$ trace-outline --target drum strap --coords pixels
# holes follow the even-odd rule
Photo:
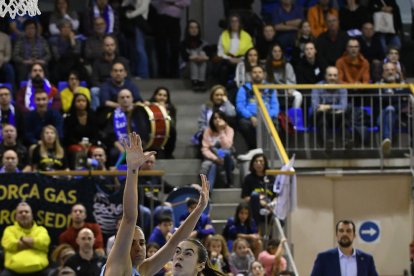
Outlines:
[[[114,127],[114,131],[119,142],[120,141],[121,141],[128,138],[127,127],[127,120],[126,115],[119,107],[114,110],[113,123]]]

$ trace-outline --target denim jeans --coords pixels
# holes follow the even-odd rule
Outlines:
[[[149,78],[148,58],[145,46],[145,35],[137,26],[135,29],[135,51],[136,55],[135,62],[135,72],[137,76],[145,79]]]
[[[382,139],[392,139],[392,134],[396,119],[395,111],[396,111],[394,106],[390,105],[389,105],[382,110],[382,114],[380,118],[382,122],[379,122],[379,125],[382,126]]]

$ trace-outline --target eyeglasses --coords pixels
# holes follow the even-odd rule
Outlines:
[[[0,93],[0,97],[2,97],[5,96],[3,97],[10,96],[10,94],[8,93]]]

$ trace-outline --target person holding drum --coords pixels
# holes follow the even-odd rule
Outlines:
[[[223,111],[218,110],[214,111],[210,119],[209,126],[204,132],[203,136],[201,153],[202,152],[204,159],[201,165],[201,174],[208,174],[208,179],[211,184],[211,189],[213,189],[217,172],[217,168],[224,169],[226,176],[226,180],[224,178],[225,186],[231,186],[232,182],[232,172],[234,168],[234,161],[233,161],[231,149],[233,145],[234,130],[228,125],[226,116]]]
[[[182,225],[178,229],[163,247],[155,253],[152,257],[145,259],[146,254],[145,237],[141,229],[135,225],[138,217],[138,212],[137,208],[138,202],[138,169],[156,152],[149,152],[144,154],[140,137],[135,133],[129,133],[129,144],[123,139],[123,145],[126,151],[127,171],[127,176],[123,198],[123,208],[124,212],[114,245],[108,257],[107,262],[101,272],[101,276],[124,275],[152,275],[158,272],[171,258],[176,250],[178,244],[190,234],[197,222],[201,214],[207,205],[209,198],[209,185],[205,176],[201,175],[202,187],[198,204],[196,208]],[[129,250],[125,249],[132,248]]]

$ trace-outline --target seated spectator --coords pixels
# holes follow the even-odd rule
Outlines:
[[[24,80],[29,72],[31,67],[35,64],[40,64],[42,67],[47,68],[48,63],[51,59],[51,55],[47,41],[42,37],[38,31],[38,25],[33,19],[29,19],[24,22],[24,35],[18,38],[13,48],[13,60],[15,64],[15,68],[17,75],[17,81],[19,82]]]
[[[72,105],[73,99],[75,94],[82,94],[86,97],[89,104],[91,103],[91,97],[89,89],[80,85],[80,77],[77,71],[71,71],[68,76],[68,87],[64,88],[60,93],[61,97],[62,107],[63,112],[66,113],[70,112]]]
[[[87,38],[84,44],[83,55],[87,63],[92,65],[95,61],[102,57],[103,53],[103,48],[105,35],[106,25],[105,19],[99,16],[94,18],[93,23],[93,33],[89,36]]]
[[[127,70],[124,64],[120,62],[114,62],[112,66],[111,73],[111,78],[104,82],[100,87],[100,105],[106,107],[112,108],[114,109],[119,107],[119,104],[117,102],[117,98],[121,90],[129,90],[132,94],[134,102],[141,102],[143,101],[139,92],[139,89],[131,79],[127,78]]]
[[[7,32],[10,32],[10,36],[12,40],[15,40],[20,37],[24,36],[24,23],[29,19],[33,19],[36,24],[39,31],[39,34],[42,34],[42,26],[40,22],[40,16],[33,16],[33,17],[26,13],[26,14],[22,15],[18,15],[13,19],[8,20],[8,26],[4,26],[4,28],[7,28]]]
[[[239,116],[239,127],[242,134],[247,143],[249,149],[253,149],[256,148],[256,135],[255,135],[257,123],[257,104],[252,89],[253,84],[262,84],[266,83],[264,77],[264,69],[259,66],[254,66],[251,72],[252,78],[252,82],[247,82],[246,84],[239,88],[236,99],[236,109]],[[279,112],[279,104],[276,95],[276,91],[272,89],[265,89],[260,91],[262,95],[262,98],[269,114],[274,123],[278,125],[276,120]]]
[[[167,159],[174,159],[173,153],[175,149],[176,140],[177,136],[176,125],[177,127],[176,109],[174,105],[171,100],[171,95],[170,90],[166,87],[157,87],[148,102],[149,105],[155,103],[165,108],[167,113],[170,118],[170,130],[169,137],[162,151],[161,157],[162,156]]]
[[[197,133],[193,137],[193,143],[197,144],[201,144],[202,139],[204,130],[209,127],[209,122],[213,111],[218,110],[222,111],[230,121],[234,120],[236,113],[235,108],[232,103],[228,100],[227,96],[227,92],[225,87],[221,85],[214,85],[210,90],[210,97],[208,101],[201,106],[200,114],[198,118],[198,129]]]
[[[312,35],[309,22],[304,20],[300,24],[299,28],[295,43],[295,46],[292,51],[291,60],[294,65],[300,59],[304,57],[305,55],[305,47],[306,43],[311,42],[315,42],[315,37]]]
[[[338,78],[341,83],[369,83],[370,79],[370,67],[368,61],[364,58],[360,52],[360,48],[359,41],[354,38],[350,38],[347,44],[346,52],[337,60],[336,65],[338,72]]]
[[[249,269],[249,275],[256,276],[265,276],[265,270],[262,264],[258,261],[254,261],[251,265]]]
[[[255,46],[258,52],[260,63],[264,63],[271,49],[275,43],[278,43],[276,39],[276,32],[275,28],[273,24],[266,24],[263,26],[263,30],[261,35],[257,37],[256,41]]]
[[[71,225],[63,232],[59,236],[59,244],[67,244],[71,245],[76,252],[80,249],[77,239],[82,230],[86,228],[90,230],[93,234],[93,241],[92,245],[96,253],[101,256],[105,255],[104,247],[103,238],[100,226],[96,223],[86,222],[87,215],[85,205],[78,203],[74,205],[73,204],[70,215],[71,221]]]
[[[49,82],[45,75],[45,73],[43,65],[39,63],[34,63],[31,67],[30,71],[29,80],[27,81],[26,86],[21,87],[16,94],[16,105],[17,109],[21,112],[26,112],[35,110],[35,95],[38,90],[45,92],[47,97],[46,102],[47,106],[56,111],[61,111],[61,101],[59,92],[55,86]]]
[[[23,124],[23,117],[21,113],[17,111],[12,101],[12,92],[8,87],[0,85],[0,142],[3,138],[1,131],[1,129],[5,126],[3,125],[9,124],[13,126],[20,131],[22,130]]]
[[[380,11],[392,14],[393,18],[393,22],[395,33],[379,33],[381,44],[384,52],[387,52],[388,47],[392,46],[401,49],[401,41],[400,36],[403,35],[403,27],[400,9],[396,1],[394,0],[374,0],[370,2],[371,8],[374,14]]]
[[[26,148],[17,138],[17,132],[16,128],[12,125],[7,124],[3,126],[2,133],[3,139],[0,145],[0,158],[1,160],[3,155],[7,150],[12,150],[17,153],[19,163],[18,166],[19,170],[26,172],[29,172],[31,169],[28,158],[28,153]]]
[[[208,252],[208,256],[213,266],[212,267],[218,271],[227,274],[231,273],[229,261],[230,255],[226,242],[223,236],[219,234],[216,234],[209,237],[206,242],[206,248]]]
[[[98,58],[94,60],[92,67],[92,84],[94,87],[98,87],[108,79],[111,77],[111,73],[113,64],[118,63],[122,63],[126,72],[129,72],[129,61],[123,57],[118,54],[118,46],[116,41],[114,37],[110,35],[106,35],[103,39],[103,51],[102,55]]]
[[[160,246],[156,243],[147,243],[146,248],[146,258],[149,258],[155,254],[160,248]],[[154,276],[163,276],[167,274],[168,272],[172,272],[172,261],[167,262],[164,266],[158,273],[154,274]]]
[[[214,235],[216,232],[209,216],[202,212],[201,216],[189,237],[192,238],[198,239],[201,241],[208,241],[211,235]],[[188,212],[180,216],[180,224],[182,224],[195,208],[197,206],[197,202],[194,198],[189,198],[187,201],[187,208]]]
[[[378,81],[381,77],[381,64],[383,59],[385,55],[383,51],[379,37],[374,30],[374,26],[371,22],[367,22],[362,25],[362,35],[357,38],[360,44],[360,51],[363,56],[367,59],[370,64],[371,79],[374,82]]]
[[[15,71],[13,66],[11,63],[12,54],[11,41],[9,36],[5,33],[0,31],[0,83],[10,83],[13,87],[16,83],[15,82]]]
[[[229,218],[226,223],[225,227],[223,231],[223,235],[226,239],[229,247],[235,247],[234,241],[240,238],[247,240],[255,253],[255,254],[259,254],[262,249],[262,242],[255,222],[252,216],[252,213],[248,203],[242,202],[237,206],[234,217]]]
[[[207,61],[210,59],[207,55],[206,50],[207,42],[201,38],[201,31],[199,22],[195,20],[189,20],[187,24],[186,31],[184,39],[181,43],[181,56],[183,60],[187,62],[190,70],[190,78],[192,83],[192,87],[193,91],[198,91],[202,92],[206,90],[206,81]]]
[[[335,127],[339,126],[341,131],[345,131],[345,135],[348,135],[346,120],[349,120],[345,114],[348,102],[347,97],[347,89],[312,89],[312,95],[313,123],[316,124],[317,140],[320,146],[324,146],[328,150],[332,150],[334,143],[338,143],[341,141],[333,141],[333,134],[336,130]],[[325,76],[325,80],[320,82],[320,84],[338,84],[338,69],[332,66],[326,67]],[[348,140],[347,148],[352,147],[352,142]],[[343,137],[339,134],[336,134],[337,137]]]
[[[112,8],[112,7],[108,2],[110,1],[106,0],[93,1],[90,10],[90,20],[91,20],[90,24],[92,27],[92,21],[97,17],[101,17],[105,20],[106,24],[106,31],[105,29],[106,34],[118,34],[119,30],[119,18],[117,10]]]
[[[109,254],[114,244],[116,237],[116,235],[112,235],[107,241],[106,246],[106,255],[109,256]],[[116,228],[116,232],[118,231],[122,218],[122,216],[117,219]],[[147,246],[147,251],[148,249],[148,244]]]
[[[352,33],[352,36],[356,36],[360,34],[360,30],[365,22],[372,22],[372,15],[368,8],[364,6],[359,4],[359,0],[346,0],[345,3],[346,5],[339,10],[340,29],[348,32],[348,34]]]
[[[79,247],[75,255],[71,256],[65,263],[65,266],[69,267],[75,271],[77,276],[84,276],[99,275],[103,266],[106,262],[106,258],[101,255],[96,254],[94,250],[94,246],[95,240],[94,233],[88,228],[82,228],[78,233],[76,239],[76,243]]]
[[[338,58],[343,55],[346,48],[346,44],[349,38],[348,38],[347,34],[339,29],[339,23],[338,16],[330,14],[328,14],[326,19],[327,25],[327,31],[320,34],[316,41],[316,48],[319,53],[321,53],[320,58],[323,64],[334,66]]]
[[[406,73],[405,70],[404,66],[400,61],[400,51],[398,48],[394,47],[389,47],[385,58],[383,64],[390,62],[394,64],[396,68],[400,80],[405,80]]]
[[[285,58],[283,50],[281,46],[277,44],[275,44],[272,49],[271,53],[266,61],[266,74],[268,83],[281,84],[296,84],[296,76],[292,65]],[[301,107],[302,101],[302,94],[298,91],[294,89],[287,89],[285,96],[285,99],[279,97],[279,103],[287,108],[288,99],[289,97],[293,98],[293,107],[297,108]]]
[[[249,203],[251,207],[252,217],[256,223],[260,224],[265,221],[265,217],[260,214],[260,210],[264,208],[268,208],[269,203],[276,200],[276,195],[273,191],[274,176],[267,176],[265,173],[269,167],[267,159],[264,154],[260,153],[253,156],[249,164],[249,169],[250,173],[246,176],[244,178],[242,185],[242,190],[241,197],[245,202]]]
[[[19,161],[17,153],[13,150],[6,150],[2,155],[2,165],[0,168],[0,173],[16,173],[20,172],[19,168],[18,167]]]
[[[43,127],[47,125],[51,125],[55,128],[57,132],[58,138],[63,138],[63,119],[59,112],[48,108],[48,94],[43,90],[38,89],[34,93],[34,97],[35,109],[25,114],[24,126],[24,130],[25,138],[26,145],[32,145],[37,144],[40,139]]]
[[[72,256],[76,254],[75,250],[68,244],[63,244],[56,246],[56,247],[52,252],[50,258],[51,262],[50,267],[51,268],[49,273],[48,276],[54,276],[59,275],[59,272],[65,268],[65,262]],[[76,275],[75,271],[74,274],[72,275]]]
[[[284,250],[283,245],[286,241],[286,239],[280,240],[272,239],[268,241],[266,250],[262,251],[259,255],[257,259],[263,266],[265,271],[265,275],[268,276],[274,275],[274,274],[287,269],[287,262],[283,255]]]
[[[314,37],[318,37],[321,33],[325,32],[328,30],[327,26],[327,22],[325,20],[328,14],[334,15],[334,16],[338,17],[338,11],[337,9],[333,7],[333,1],[329,0],[319,0],[317,4],[312,7],[309,8],[307,14],[307,19],[309,22],[312,34]]]
[[[401,112],[400,108],[404,108],[399,101],[399,98],[391,97],[396,94],[402,94],[406,93],[404,89],[396,88],[389,88],[387,89],[381,89],[380,96],[382,99],[380,108],[383,109],[378,118],[378,123],[382,129],[379,133],[382,133],[382,142],[381,147],[382,153],[385,157],[389,156],[391,152],[392,142],[393,137],[396,134],[394,130],[396,126],[397,122],[397,112]],[[401,79],[397,69],[394,63],[388,62],[389,63],[384,63],[383,68],[382,78],[379,83],[391,84],[400,83],[402,84],[405,83],[403,79]]]
[[[243,86],[245,82],[251,82],[251,70],[253,66],[255,66],[259,65],[258,53],[257,49],[253,48],[251,48],[246,52],[243,60],[237,64],[234,81],[235,80],[237,87]]]
[[[5,253],[5,259],[4,264],[5,268],[2,272],[2,275],[15,275],[28,274],[45,275],[49,264],[48,257],[48,253],[50,242],[51,240],[47,231],[43,226],[38,226],[34,220],[32,210],[29,204],[25,202],[20,202],[16,208],[15,220],[14,224],[6,227],[3,233],[1,244]]]
[[[60,143],[57,131],[55,127],[51,125],[47,125],[42,129],[41,138],[38,145],[34,149],[32,154],[32,158],[31,162],[33,171],[40,171],[63,170],[68,168],[66,156],[63,148]]]
[[[94,145],[98,145],[100,140],[99,131],[99,127],[97,124],[97,119],[95,113],[90,108],[90,103],[85,95],[76,93],[73,99],[73,103],[70,111],[64,119],[63,132],[64,136],[63,143],[68,150],[70,163],[70,167],[74,168],[77,161],[83,154],[86,159],[87,152],[92,149]]]
[[[51,50],[52,54],[51,69],[51,73],[52,79],[56,82],[63,80],[69,75],[70,71],[75,70],[82,71],[83,67],[81,63],[81,42],[75,35],[72,29],[71,23],[69,19],[63,19],[58,23],[58,28],[60,32],[58,36],[53,36],[49,39],[49,43]]]
[[[216,177],[222,169],[225,171],[226,178],[224,180],[224,187],[231,187],[233,178],[232,173],[234,167],[234,163],[232,155],[232,150],[234,134],[234,130],[228,124],[225,114],[222,111],[218,110],[213,112],[209,123],[209,127],[204,131],[203,136],[201,152],[202,152],[204,159],[201,165],[200,173],[206,175],[210,185],[210,191],[214,190],[213,189],[216,181]]]
[[[236,15],[233,15],[229,17],[228,29],[224,30],[220,36],[218,43],[218,47],[217,54],[220,60],[217,65],[217,71],[218,81],[220,84],[225,86],[230,77],[234,75],[237,64],[241,61],[247,50],[253,47],[252,37],[245,31],[243,29],[240,21],[240,17]]]
[[[71,25],[71,29],[76,33],[79,27],[79,21],[77,12],[70,9],[69,2],[68,0],[55,0],[54,3],[54,9],[50,16],[49,21],[49,33],[52,35],[59,35],[60,33],[60,28],[58,27],[62,20],[67,20],[69,21]]]
[[[309,42],[305,44],[304,52],[304,56],[299,60],[295,66],[295,74],[297,77],[297,83],[302,84],[315,84],[323,80],[323,75],[324,67],[319,60],[315,46],[314,42]]]
[[[250,248],[249,244],[246,239],[241,238],[237,238],[234,242],[233,245],[233,249],[230,258],[230,264],[231,272],[235,275],[248,275],[249,268],[250,268],[252,264],[255,260],[255,258]]]
[[[295,41],[299,27],[300,23],[304,18],[303,8],[300,4],[296,3],[294,4],[292,0],[281,0],[279,5],[275,10],[272,16],[272,22],[275,26],[276,34],[276,39],[280,44],[282,48],[288,50],[294,47]]]
[[[165,216],[160,218],[158,224],[153,230],[148,240],[148,243],[155,243],[159,245],[161,247],[163,247],[166,243],[172,236],[173,230],[173,221],[172,217],[168,216]]]

